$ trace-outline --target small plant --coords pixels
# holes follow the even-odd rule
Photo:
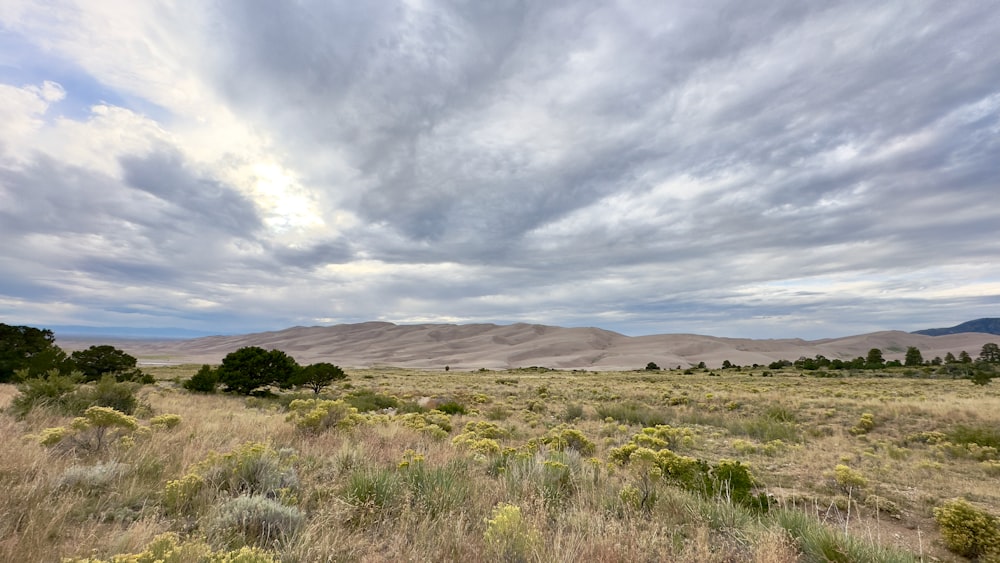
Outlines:
[[[287,420],[294,423],[297,428],[305,432],[318,433],[334,428],[343,430],[352,428],[362,420],[358,414],[358,409],[341,400],[304,399],[296,399],[289,404],[289,413]]]
[[[439,404],[435,409],[449,415],[466,414],[466,406],[456,401],[452,400]]]
[[[113,483],[125,475],[129,469],[128,465],[116,462],[109,462],[88,466],[72,466],[64,471],[58,482],[58,487],[66,489],[76,489],[88,492],[104,491]]]
[[[347,395],[344,399],[349,405],[355,408],[359,412],[367,412],[399,408],[399,401],[394,397],[381,394],[374,391],[364,389],[360,389]]]
[[[973,558],[989,557],[991,561],[995,557],[1000,557],[1000,522],[997,517],[969,503],[963,499],[953,499],[934,509],[934,517],[941,530],[942,536],[948,549],[963,556]]]
[[[401,475],[393,470],[381,468],[365,468],[353,472],[340,492],[341,498],[353,507],[353,513],[349,520],[351,524],[364,525],[376,520],[387,517],[393,513],[403,500],[405,489]]]
[[[486,520],[487,528],[483,536],[488,548],[497,560],[522,562],[530,560],[540,544],[540,534],[524,519],[520,506],[505,504],[496,507],[493,511],[490,519]]]
[[[833,477],[835,482],[846,491],[867,486],[868,482],[866,478],[860,473],[843,464],[839,464],[834,468]]]
[[[231,551],[213,551],[209,545],[201,541],[191,540],[181,541],[176,533],[166,533],[155,537],[141,553],[115,556],[108,560],[92,558],[66,560],[67,563],[187,563],[191,562],[206,563],[279,563],[280,559],[270,552],[256,547],[245,547]]]
[[[180,424],[182,420],[180,416],[175,414],[166,413],[152,417],[149,421],[150,427],[154,429],[168,430],[174,428]]]
[[[561,417],[563,421],[568,423],[583,418],[584,413],[583,406],[577,403],[571,403],[566,405],[565,411]]]
[[[269,498],[257,495],[251,496],[241,495],[226,502],[218,507],[209,519],[206,526],[208,537],[215,543],[230,549],[249,546],[277,548],[288,543],[301,527],[305,519],[303,514],[297,507],[287,506]]]
[[[43,430],[40,440],[41,445],[54,446],[58,444],[68,445],[71,449],[82,449],[95,452],[102,451],[112,439],[130,434],[139,428],[137,420],[133,417],[108,407],[99,407],[95,406],[87,409],[82,417],[78,417],[72,421],[69,428],[57,427]]]
[[[541,439],[541,442],[547,445],[552,449],[556,451],[563,451],[568,449],[572,449],[583,455],[589,455],[595,452],[596,445],[579,430],[563,424],[551,429],[546,436]]]
[[[292,465],[294,457],[284,452],[279,452],[264,443],[252,442],[242,445],[225,454],[211,452],[205,459],[191,467],[188,473],[179,479],[168,481],[164,493],[164,504],[169,510],[179,513],[198,513],[220,495],[236,496],[241,495],[254,496],[261,495],[273,497],[290,502],[294,501],[299,485],[298,477]]]
[[[36,407],[46,407],[53,408],[61,412],[68,411],[67,405],[70,394],[78,388],[77,377],[60,375],[56,372],[52,372],[45,377],[38,377],[26,379],[17,386],[19,393],[13,400],[9,411],[21,419]]]
[[[861,416],[857,424],[850,429],[850,433],[854,435],[860,435],[867,434],[875,428],[874,414],[869,413],[863,413]]]
[[[90,406],[108,407],[120,412],[131,415],[136,413],[139,407],[143,406],[135,394],[141,384],[129,382],[119,382],[112,374],[105,375],[94,384],[83,386],[76,390],[70,398],[69,408],[77,412],[81,412]]]

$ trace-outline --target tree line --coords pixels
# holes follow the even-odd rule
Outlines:
[[[0,383],[18,383],[38,378],[65,377],[84,383],[96,382],[109,375],[119,382],[153,383],[153,378],[138,368],[136,358],[111,345],[96,345],[68,354],[57,345],[53,331],[27,326],[16,326],[0,323]],[[227,355],[216,369],[206,364],[191,378],[182,384],[189,390],[199,392],[215,392],[220,384],[225,391],[248,395],[261,392],[272,386],[284,389],[295,387],[309,389],[318,394],[323,388],[348,376],[341,368],[331,363],[323,362],[302,366],[283,351],[250,346],[239,349]]]
[[[826,358],[822,355],[817,355],[813,358],[801,357],[796,361],[780,360],[770,363],[768,369],[780,369],[786,367],[793,367],[804,371],[833,370],[877,370],[894,367],[935,367],[937,374],[971,378],[976,384],[985,384],[996,374],[996,367],[1000,362],[1000,345],[992,342],[983,345],[979,355],[975,360],[967,351],[961,351],[957,357],[949,351],[944,358],[938,357],[926,361],[918,348],[913,346],[908,347],[902,360],[885,360],[882,350],[877,348],[870,349],[866,356],[847,360]]]
[[[112,375],[119,381],[135,381],[147,383],[152,381],[138,369],[136,358],[110,345],[95,345],[83,350],[78,350],[68,354],[55,344],[54,334],[51,330],[25,326],[14,326],[0,323],[0,383],[7,383],[56,374],[64,376],[76,374],[85,382],[97,381],[106,375]]]

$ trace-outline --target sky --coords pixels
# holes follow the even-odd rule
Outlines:
[[[173,328],[227,334],[368,321],[407,323],[527,323],[599,327],[628,334],[689,333],[758,338],[826,338],[888,329],[915,330],[1000,315],[1000,4],[913,0],[876,2],[726,1],[410,1],[0,0],[0,323],[42,326]]]

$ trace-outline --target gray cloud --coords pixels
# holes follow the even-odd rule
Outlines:
[[[273,328],[318,318],[361,320],[451,319],[596,324],[625,332],[671,330],[770,335],[812,331],[813,336],[879,328],[919,328],[991,314],[1000,301],[995,197],[1000,169],[1000,57],[993,46],[1000,10],[987,3],[755,3],[718,1],[686,7],[654,2],[430,2],[423,9],[402,3],[305,2],[191,3],[193,27],[172,30],[190,76],[267,142],[310,191],[321,218],[349,215],[353,220],[290,243],[274,232],[249,190],[183,155],[182,144],[121,156],[122,181],[39,154],[28,166],[0,166],[0,185],[17,203],[0,211],[0,232],[24,243],[2,256],[21,265],[59,256],[85,277],[170,288],[212,302],[202,310],[156,302],[184,318]],[[67,257],[25,233],[105,241],[92,256]],[[8,295],[32,293],[25,278],[9,282]]]

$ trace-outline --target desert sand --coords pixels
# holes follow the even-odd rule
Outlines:
[[[919,348],[925,360],[951,352],[957,356],[963,350],[976,357],[985,342],[1000,342],[998,334],[966,333],[934,337],[897,331],[888,331],[824,340],[779,339],[767,340],[722,338],[687,334],[671,334],[631,337],[598,328],[568,328],[531,324],[496,325],[492,324],[449,325],[445,324],[396,325],[385,321],[324,327],[295,327],[280,331],[233,336],[217,336],[183,340],[155,340],[56,338],[59,345],[68,350],[82,349],[94,344],[112,344],[137,357],[141,364],[219,363],[225,355],[245,345],[284,350],[302,364],[324,361],[347,367],[399,366],[412,368],[473,370],[481,368],[502,369],[535,366],[563,369],[607,370],[640,369],[652,361],[663,367],[689,367],[704,361],[711,368],[719,367],[726,360],[738,365],[766,364],[781,359],[793,360],[820,354],[829,358],[849,359],[866,355],[871,348],[881,348],[886,359],[902,359],[908,345]]]

